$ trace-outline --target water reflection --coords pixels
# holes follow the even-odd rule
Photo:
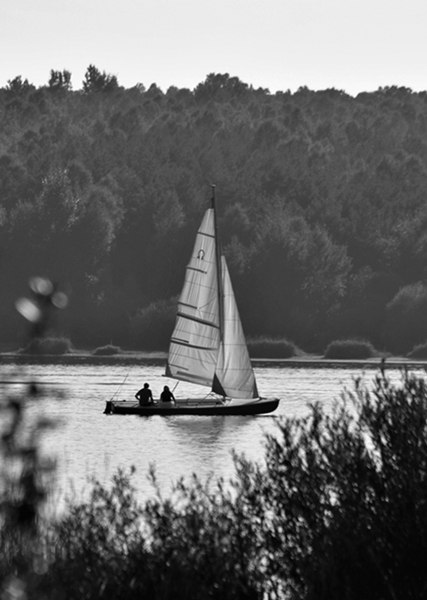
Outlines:
[[[248,435],[254,419],[250,417],[230,416],[214,416],[210,417],[190,416],[182,417],[173,417],[166,419],[166,426],[170,434],[169,442],[174,445],[182,460],[191,465],[193,473],[206,476],[225,476],[229,478],[233,474],[232,451],[238,439],[243,439]]]
[[[178,443],[187,446],[189,443],[195,451],[201,450],[208,445],[219,443],[220,438],[224,431],[225,425],[224,417],[218,416],[199,417],[188,415],[183,416],[171,417],[166,420],[167,427]]]

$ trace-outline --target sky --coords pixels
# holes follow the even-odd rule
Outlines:
[[[351,95],[393,85],[408,87],[415,91],[427,90],[427,0],[4,0],[0,6],[0,88],[19,75],[38,87],[47,84],[52,69],[71,71],[73,90],[81,89],[87,67],[93,63],[99,70],[116,76],[120,85],[128,88],[140,83],[147,88],[154,82],[165,92],[171,86],[193,89],[211,73],[227,73],[256,88],[267,88],[272,92],[289,90],[293,92],[303,85],[313,90],[331,88],[341,89]]]

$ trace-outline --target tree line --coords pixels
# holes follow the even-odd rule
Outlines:
[[[80,346],[111,342],[131,348],[165,347],[197,226],[209,199],[211,182],[216,184],[222,246],[227,257],[246,335],[287,337],[308,351],[321,351],[330,340],[353,337],[369,340],[377,347],[401,354],[427,339],[427,204],[427,92],[414,93],[408,88],[390,87],[352,97],[337,89],[314,91],[304,88],[272,94],[266,89],[257,89],[228,74],[211,74],[192,90],[170,87],[165,93],[153,83],[148,89],[141,84],[125,90],[116,77],[89,65],[81,89],[73,91],[69,71],[52,71],[47,85],[37,88],[19,75],[0,91],[0,343],[17,343],[21,324],[13,306],[31,276],[40,275],[60,284],[71,300],[57,327]]]

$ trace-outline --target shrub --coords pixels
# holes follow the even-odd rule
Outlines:
[[[363,359],[372,358],[378,356],[378,353],[369,341],[357,340],[338,340],[330,343],[327,347],[324,354],[324,358],[329,359]]]
[[[240,480],[236,495],[246,507],[247,520],[257,521],[258,565],[267,587],[275,583],[282,590],[280,596],[294,600],[349,600],[357,597],[366,600],[407,600],[424,598],[426,589],[425,562],[427,551],[427,389],[424,379],[404,374],[402,383],[393,386],[383,372],[376,378],[372,392],[358,381],[354,392],[346,394],[329,416],[320,403],[312,406],[308,417],[282,420],[279,424],[280,436],[268,435],[265,466],[254,466],[241,459],[239,468]]]
[[[118,354],[122,352],[121,348],[117,346],[111,345],[113,344],[110,344],[96,348],[93,352],[93,355],[103,356],[112,355]]]
[[[33,338],[27,346],[19,352],[26,354],[57,355],[59,355],[71,352],[72,348],[71,341],[65,337],[47,337],[43,338]]]
[[[262,599],[262,581],[257,582],[258,570],[256,566],[256,524],[245,518],[244,509],[220,483],[211,490],[209,483],[203,484],[194,476],[188,485],[181,481],[175,485],[171,498],[163,499],[159,496],[149,501],[141,508],[135,501],[135,492],[128,476],[120,472],[114,479],[110,490],[95,482],[89,502],[71,507],[57,528],[55,550],[50,560],[49,585],[52,598],[128,598],[132,600],[146,597],[183,600],[212,598],[217,600]]]
[[[136,502],[135,490],[131,484],[129,476],[120,471],[114,476],[110,490],[94,480],[90,498],[81,504],[70,505],[67,512],[55,528],[52,539],[56,542],[51,547],[51,567],[48,575],[50,598],[97,598],[101,599],[155,597],[149,587],[150,573],[146,566],[148,553],[145,546],[141,525],[142,510]]]
[[[250,356],[254,358],[284,358],[282,359],[290,358],[301,355],[302,351],[292,342],[285,339],[281,339],[265,337],[261,337],[259,338],[249,339],[247,343]]]

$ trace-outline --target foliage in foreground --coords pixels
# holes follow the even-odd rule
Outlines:
[[[427,553],[427,390],[424,380],[405,374],[401,386],[393,386],[383,373],[376,378],[374,390],[370,392],[357,382],[355,391],[336,405],[332,414],[328,416],[320,405],[313,406],[308,418],[285,420],[280,425],[280,438],[268,437],[266,470],[257,470],[257,476],[246,479],[245,494],[250,500],[252,514],[264,515],[263,546],[267,563],[266,580],[278,579],[292,598],[320,599],[373,598],[422,598],[426,594],[427,584],[422,557]]]
[[[42,414],[27,415],[27,405],[43,395],[43,390],[34,380],[27,383],[24,394],[8,391],[7,381],[0,380],[0,517],[0,598],[8,598],[40,598],[37,594],[27,595],[27,591],[37,590],[42,578],[41,574],[47,572],[45,524],[41,516],[52,485],[55,464],[41,450],[41,440],[46,430],[54,427],[56,423]],[[22,371],[7,375],[13,380],[22,385]]]
[[[319,404],[312,406],[305,417],[279,420],[277,434],[267,436],[265,462],[258,464],[237,456],[234,482],[178,482],[170,498],[157,497],[138,506],[129,476],[119,472],[109,490],[95,483],[90,501],[71,507],[60,523],[50,528],[45,572],[40,575],[37,589],[43,591],[43,598],[195,598],[288,598],[298,600],[349,600],[353,598],[395,600],[425,599],[427,588],[424,561],[427,551],[427,388],[424,380],[403,372],[402,381],[393,385],[382,369],[370,390],[357,380],[353,392],[345,392],[329,413]],[[3,565],[6,546],[2,537],[0,551]],[[28,599],[42,596],[27,588]],[[44,539],[40,527],[37,539]],[[4,582],[6,570],[0,571]]]

